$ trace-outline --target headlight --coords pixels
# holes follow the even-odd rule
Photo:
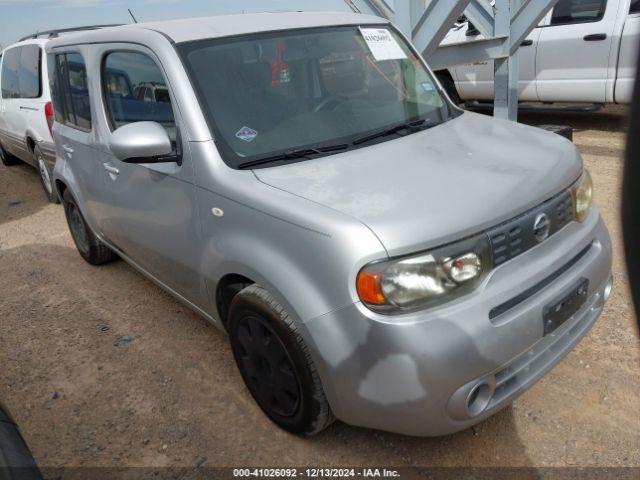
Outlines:
[[[593,185],[591,177],[588,171],[585,168],[581,177],[571,188],[571,193],[573,201],[574,218],[581,223],[586,217],[592,204],[593,198]]]
[[[491,254],[487,236],[482,234],[423,253],[393,260],[370,264],[361,270],[357,278],[357,291],[363,303],[373,310],[383,313],[399,313],[429,307],[449,301],[473,290],[491,268]]]

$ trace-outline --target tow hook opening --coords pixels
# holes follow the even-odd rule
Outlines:
[[[482,413],[488,406],[493,395],[493,388],[487,382],[481,382],[474,386],[467,396],[466,407],[467,413],[469,417],[474,417]]]

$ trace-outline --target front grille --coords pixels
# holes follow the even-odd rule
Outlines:
[[[489,313],[489,319],[492,320],[513,308],[526,300],[548,286],[559,277],[566,272],[577,263],[588,253],[592,246],[592,243],[590,243],[576,255],[556,271],[525,291],[504,303],[493,308]]]
[[[521,215],[493,228],[487,232],[490,242],[493,260],[493,266],[496,267],[512,259],[537,245],[541,242],[536,236],[534,225],[539,214],[546,214],[549,224],[548,238],[556,233],[573,220],[573,208],[571,195],[569,191],[564,191],[549,200]]]

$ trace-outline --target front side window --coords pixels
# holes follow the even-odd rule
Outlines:
[[[581,23],[596,22],[601,20],[604,16],[607,0],[560,0],[556,5],[553,10],[551,21],[551,25],[561,25]]]
[[[288,152],[305,149],[309,155],[341,151],[395,138],[394,134],[378,136],[374,133],[409,123],[433,126],[450,118],[455,112],[441,95],[432,76],[406,43],[392,30],[386,27],[358,27],[354,26],[259,34],[230,39],[216,39],[193,42],[178,46],[224,160],[234,169]]]
[[[633,0],[631,1],[630,10],[630,14],[635,14],[640,13],[640,0]]]
[[[153,59],[143,53],[127,51],[108,53],[104,59],[102,76],[105,101],[108,115],[113,130],[130,123],[144,121],[154,121],[164,126],[172,142],[176,142],[176,126],[172,108],[163,74]],[[160,100],[153,96],[153,89],[163,89],[166,93],[166,97]]]
[[[21,47],[20,58],[20,62],[18,72],[18,81],[20,94],[20,98],[31,99],[40,97],[42,92],[41,73],[41,59],[42,52],[39,46],[35,45],[26,45]]]
[[[20,57],[21,47],[16,47],[6,51],[3,58],[0,82],[2,93],[2,98],[6,99],[15,98],[19,98],[20,94],[19,89],[18,74],[20,63]]]

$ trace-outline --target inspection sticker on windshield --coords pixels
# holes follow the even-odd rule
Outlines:
[[[253,141],[257,136],[258,132],[248,127],[244,126],[236,133],[236,135],[235,136],[240,139],[244,141],[249,143]]]
[[[432,83],[428,82],[422,82],[421,85],[424,91],[429,93],[434,91],[434,87]]]
[[[382,28],[360,28],[360,31],[368,47],[376,61],[380,61],[402,59],[406,59],[407,56],[389,30]]]

